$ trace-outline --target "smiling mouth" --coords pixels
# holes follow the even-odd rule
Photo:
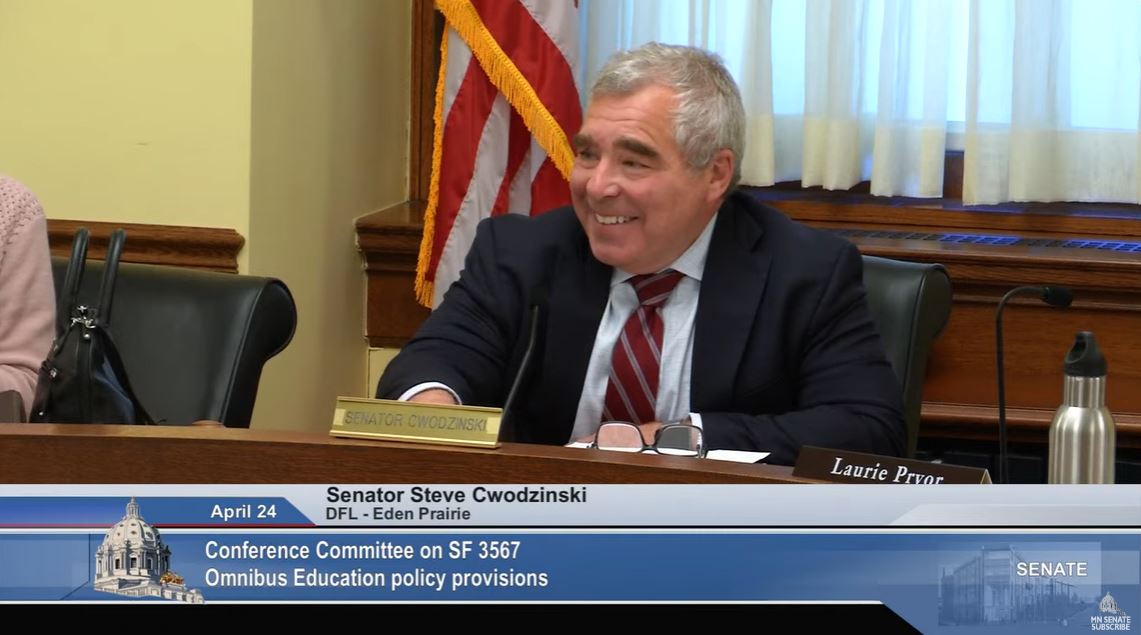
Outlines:
[[[636,219],[634,217],[624,216],[604,216],[596,213],[594,216],[595,220],[600,224],[605,225],[612,225],[623,224]]]

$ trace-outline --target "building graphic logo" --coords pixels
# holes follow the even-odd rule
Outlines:
[[[191,603],[204,603],[204,598],[199,590],[187,588],[182,577],[170,569],[170,549],[164,544],[158,530],[149,525],[139,514],[139,506],[132,497],[126,508],[126,515],[107,531],[95,557],[95,590],[130,597],[155,597]]]
[[[1098,608],[1099,614],[1090,616],[1090,629],[1094,631],[1131,631],[1131,618],[1121,609],[1117,605],[1116,601],[1110,593],[1106,592],[1105,596],[1099,601]]]
[[[1034,566],[1012,544],[988,545],[942,573],[939,592],[939,624],[944,625],[974,625],[1044,623],[1067,624],[1085,611],[1092,610],[1097,598],[1092,591],[1085,591],[1075,583],[1079,578],[1051,575],[1027,576],[1021,573]]]

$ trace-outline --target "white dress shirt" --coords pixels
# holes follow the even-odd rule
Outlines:
[[[663,342],[655,416],[659,422],[676,422],[690,416],[695,425],[701,426],[700,416],[690,411],[690,392],[694,326],[701,282],[716,214],[692,245],[676,260],[667,267],[685,275],[660,309],[663,322]],[[639,303],[636,292],[626,281],[634,275],[615,267],[611,280],[609,300],[597,332],[586,374],[570,442],[593,434],[600,424],[611,365],[613,349],[629,316],[637,309]]]
[[[663,342],[655,416],[659,422],[675,422],[689,417],[694,425],[702,426],[700,415],[690,411],[690,394],[694,327],[702,276],[716,219],[715,214],[694,243],[676,260],[667,267],[685,275],[660,309],[663,322]],[[570,442],[593,434],[599,426],[610,372],[613,349],[629,316],[637,309],[639,302],[633,286],[625,282],[634,275],[615,267],[612,275],[609,299],[598,328],[582,389]],[[452,387],[436,382],[427,382],[416,385],[404,392],[398,399],[406,400],[419,393],[432,388],[441,388],[451,392],[457,403],[462,403]]]

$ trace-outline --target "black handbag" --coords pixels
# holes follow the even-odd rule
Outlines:
[[[126,235],[121,228],[111,234],[97,306],[79,304],[79,288],[83,275],[89,237],[88,229],[80,229],[76,233],[57,308],[56,337],[48,356],[41,366],[30,418],[31,422],[64,423],[97,423],[150,424],[154,423],[132,390],[124,365],[109,332],[113,293],[118,265]]]

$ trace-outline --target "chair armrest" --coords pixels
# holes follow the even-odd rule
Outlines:
[[[26,421],[24,406],[21,394],[15,390],[0,391],[0,423],[22,423]]]

